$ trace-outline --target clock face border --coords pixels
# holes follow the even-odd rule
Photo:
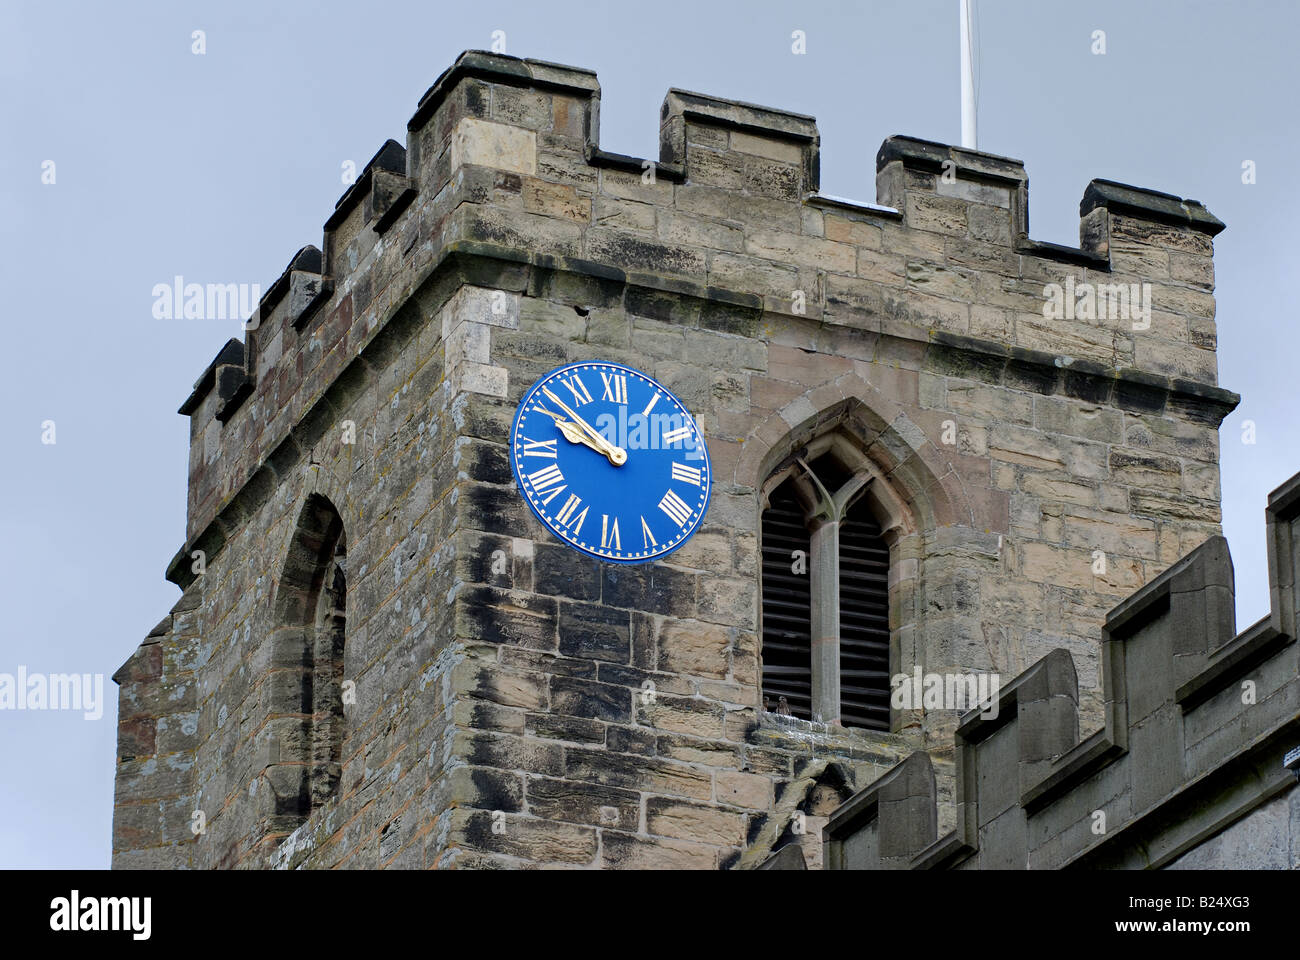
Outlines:
[[[698,422],[692,413],[674,393],[649,374],[619,362],[593,359],[563,364],[536,378],[523,394],[513,417],[507,441],[507,450],[517,490],[535,517],[557,541],[586,557],[604,562],[627,565],[647,564],[665,558],[678,550],[692,538],[702,525],[711,501],[713,479],[711,458]],[[598,545],[584,545],[556,530],[556,524],[541,511],[529,494],[521,471],[520,458],[516,451],[520,422],[525,419],[529,407],[543,385],[548,385],[566,371],[578,371],[586,368],[608,371],[612,370],[635,376],[663,395],[690,425],[703,458],[706,481],[703,485],[704,494],[698,508],[698,514],[685,533],[675,544],[652,555],[633,557],[615,557],[603,553]],[[608,465],[601,453],[583,448],[587,454]],[[640,536],[641,530],[628,530],[629,535]],[[562,437],[559,442],[568,446]]]

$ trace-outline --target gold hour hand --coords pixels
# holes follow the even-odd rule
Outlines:
[[[607,451],[598,447],[584,432],[573,424],[565,420],[557,418],[554,422],[567,440],[572,443],[585,445],[601,454],[606,455]]]
[[[587,445],[604,454],[613,465],[619,466],[626,462],[627,458],[626,452],[621,448],[609,443],[602,435],[591,427],[547,387],[542,387],[542,391],[574,421],[581,430],[592,442]]]

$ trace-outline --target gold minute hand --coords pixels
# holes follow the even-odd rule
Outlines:
[[[595,442],[575,424],[568,421],[559,415],[538,404],[534,409],[538,412],[552,418],[556,426],[570,443],[585,445],[596,452],[606,456],[606,450]]]
[[[602,455],[608,456],[606,449],[600,446],[577,425],[566,420],[560,415],[548,410],[539,404],[534,409],[538,412],[552,418],[556,426],[570,443],[586,445],[594,451]]]
[[[627,461],[626,451],[610,443],[589,425],[548,388],[543,386],[542,391],[574,421],[580,429],[594,441],[599,451],[603,453],[613,465],[620,466]]]

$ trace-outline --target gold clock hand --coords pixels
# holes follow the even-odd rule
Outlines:
[[[626,451],[608,442],[600,433],[596,431],[552,392],[545,386],[541,389],[548,397],[570,416],[575,423],[598,445],[595,449],[604,454],[614,466],[620,466],[627,461]]]
[[[573,424],[565,420],[557,418],[555,423],[567,440],[572,443],[585,445],[596,452],[607,456],[607,451],[600,448],[585,434]]]
[[[534,409],[538,412],[551,417],[569,442],[582,444],[612,460],[619,455],[618,448],[612,448],[615,454],[611,458],[611,449],[598,433],[594,433],[590,436],[576,425],[565,420],[560,416],[538,404]],[[552,398],[556,399],[553,394],[543,388]],[[622,457],[625,462],[626,457],[625,452]]]

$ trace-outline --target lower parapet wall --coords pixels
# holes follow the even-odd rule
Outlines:
[[[1286,866],[1300,867],[1300,808],[1296,777],[1283,766],[1284,753],[1300,744],[1300,645],[1296,641],[1300,473],[1270,495],[1267,510],[1271,614],[1238,635],[1235,629],[1233,568],[1226,540],[1214,537],[1109,612],[1101,645],[1106,726],[1082,742],[1078,738],[1078,686],[1073,661],[1065,649],[1051,652],[1002,689],[996,716],[968,712],[956,731],[957,827],[938,838],[935,778],[929,754],[917,751],[840,806],[823,829],[827,869],[926,869],[1161,868],[1172,864],[1211,840],[1243,831],[1256,811],[1278,821],[1275,799],[1289,792],[1289,821],[1272,830],[1284,841]],[[1214,865],[1226,867],[1277,866],[1279,857],[1259,858],[1250,851],[1260,843],[1222,843],[1215,848]]]

